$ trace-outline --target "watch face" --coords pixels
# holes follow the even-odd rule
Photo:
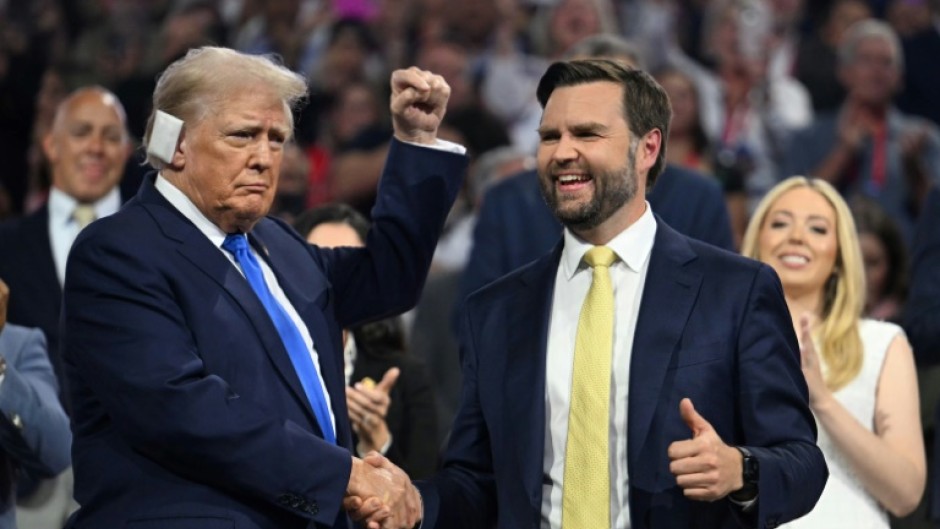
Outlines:
[[[759,468],[757,459],[752,456],[744,457],[743,467],[744,481],[756,483],[759,479]]]

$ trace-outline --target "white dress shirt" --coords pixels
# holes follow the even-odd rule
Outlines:
[[[53,258],[60,286],[64,284],[66,266],[68,254],[73,243],[81,230],[78,224],[73,218],[73,213],[78,203],[75,199],[57,188],[52,187],[49,194],[48,204],[49,222],[49,233]],[[120,190],[116,187],[92,205],[99,219],[117,212],[121,205]]]
[[[543,469],[544,473],[541,518],[541,529],[561,529],[562,513],[562,493],[574,351],[581,308],[592,282],[592,270],[581,261],[585,253],[593,246],[564,229],[564,244],[555,282],[548,338],[546,370],[546,425]],[[648,202],[645,211],[637,221],[607,244],[619,258],[610,268],[615,304],[610,413],[610,442],[611,527],[615,529],[629,529],[627,450],[627,424],[629,371],[635,327],[657,226]]]
[[[235,260],[233,255],[221,247],[227,234],[205,216],[185,194],[159,174],[156,179],[155,187],[170,203],[195,225],[230,262],[244,275],[243,271]],[[309,330],[293,306],[280,286],[274,273],[263,257],[259,255],[253,246],[249,245],[250,250],[261,267],[265,281],[271,293],[284,309],[299,331],[310,354],[316,371],[318,380],[327,405],[333,430],[336,431],[336,422],[331,403],[320,369],[318,358],[318,353]]]

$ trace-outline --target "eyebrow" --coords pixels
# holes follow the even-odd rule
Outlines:
[[[787,210],[776,210],[772,212],[771,211],[771,215],[784,215],[788,217],[793,218],[794,217],[793,213]],[[822,221],[828,224],[832,223],[829,219],[823,216],[819,215],[810,215],[807,220],[817,220]]]
[[[594,132],[604,132],[608,130],[607,126],[600,123],[594,122],[588,122],[586,123],[581,123],[573,125],[569,128],[575,133]]]
[[[584,123],[577,123],[567,128],[574,134],[585,133],[596,133],[605,132],[610,129],[608,126],[597,122],[588,122]],[[550,133],[558,133],[558,127],[541,126],[537,128],[537,133],[541,136]]]

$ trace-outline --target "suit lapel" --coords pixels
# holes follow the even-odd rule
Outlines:
[[[190,262],[223,288],[243,311],[249,324],[253,328],[279,374],[306,411],[312,423],[319,430],[318,423],[278,332],[266,310],[245,278],[207,238],[166,200],[154,187],[152,178],[147,178],[142,185],[138,196],[151,213],[166,236],[179,242],[178,251]]]
[[[701,271],[691,262],[697,257],[686,240],[657,217],[657,231],[649,265],[637,322],[631,357],[628,412],[628,462],[630,475],[634,475],[638,468],[638,457],[648,436],[653,416],[660,398],[661,389],[671,357],[679,341],[697,294],[702,277]]]
[[[506,370],[504,391],[507,419],[510,428],[518,437],[515,447],[525,490],[534,509],[541,510],[542,483],[545,435],[545,394],[547,342],[555,277],[563,245],[559,243],[552,252],[539,260],[519,276],[521,287],[512,299],[509,311]]]

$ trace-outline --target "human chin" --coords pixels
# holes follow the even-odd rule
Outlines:
[[[604,220],[601,215],[602,209],[600,201],[596,195],[585,201],[568,200],[556,201],[552,206],[553,211],[558,220],[563,224],[574,229],[581,230],[594,228]]]
[[[246,224],[250,226],[268,214],[273,201],[273,193],[271,199],[259,194],[250,194],[252,195],[243,196],[230,200],[225,212],[225,216],[230,223],[235,222],[242,230]]]

